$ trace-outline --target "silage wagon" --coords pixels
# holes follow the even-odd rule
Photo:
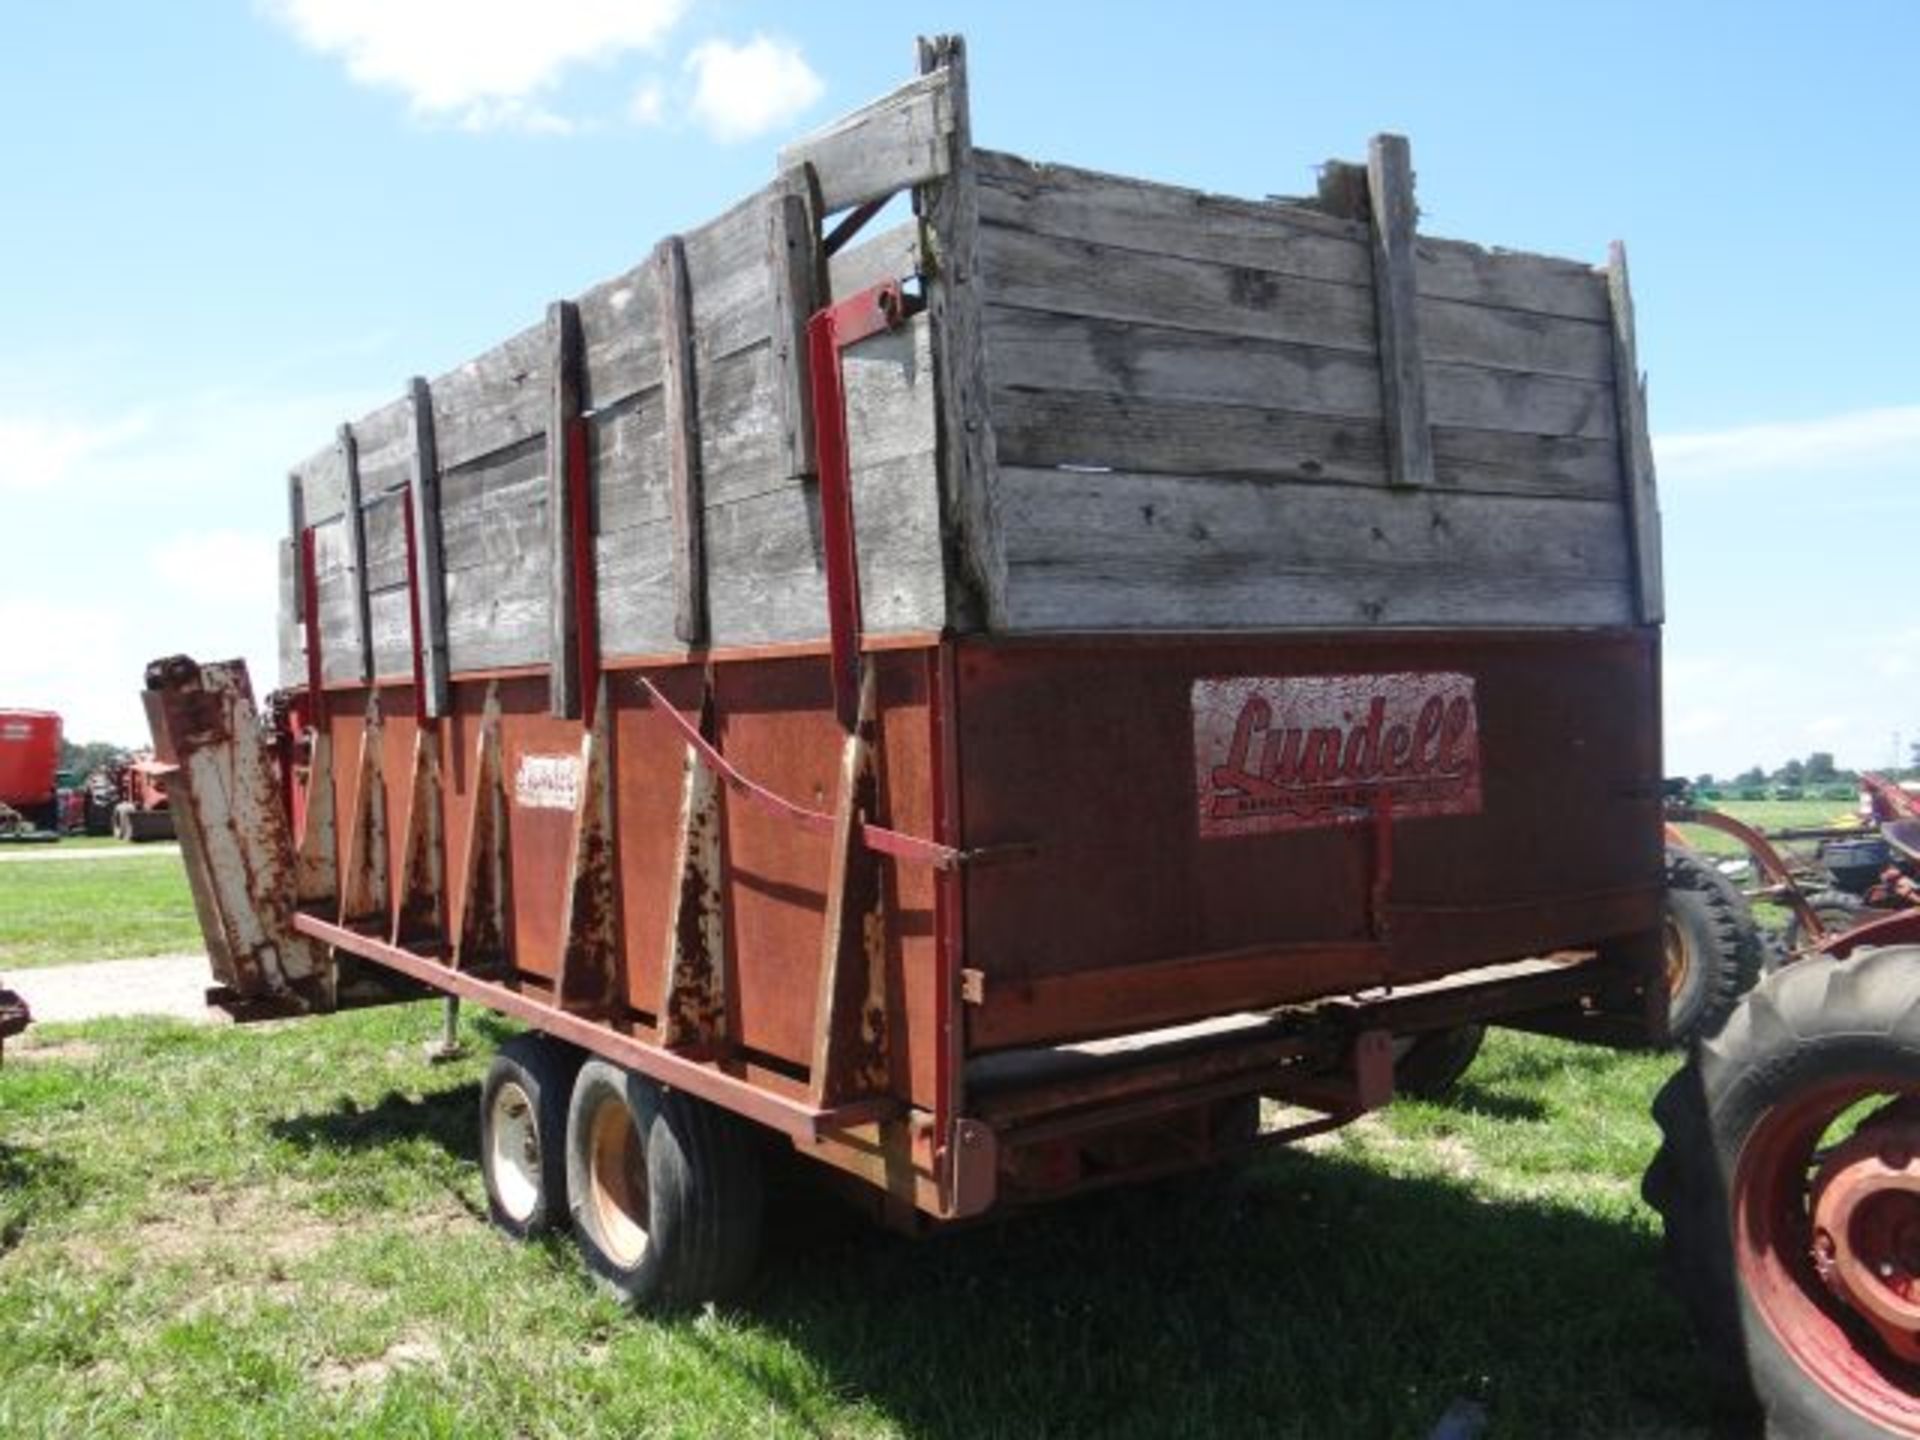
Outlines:
[[[314,1013],[441,993],[523,1021],[481,1090],[482,1159],[494,1218],[516,1235],[570,1222],[589,1265],[631,1299],[702,1299],[738,1284],[754,1261],[768,1143],[798,1150],[896,1225],[922,1229],[1129,1181],[1341,1124],[1389,1098],[1397,1045],[1489,1021],[1616,1044],[1659,1038],[1663,1022],[1658,515],[1626,272],[1420,235],[1406,142],[1386,135],[1299,201],[1237,200],[975,148],[960,43],[940,39],[907,86],[783,152],[772,184],[480,357],[352,423],[292,473],[281,594],[281,688],[258,712],[243,667],[157,660],[145,696],[218,983],[216,999],[242,1015]]]

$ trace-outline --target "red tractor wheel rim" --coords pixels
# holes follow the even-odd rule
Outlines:
[[[1766,1113],[1748,1136],[1736,1164],[1732,1200],[1735,1258],[1744,1292],[1772,1334],[1800,1370],[1842,1405],[1894,1434],[1920,1436],[1920,1365],[1902,1355],[1920,1357],[1920,1331],[1907,1329],[1908,1319],[1920,1320],[1920,1155],[1880,1154],[1886,1134],[1877,1126],[1862,1125],[1860,1136],[1822,1152],[1821,1143],[1840,1116],[1864,1100],[1901,1097],[1907,1083],[1895,1078],[1863,1076],[1835,1083]]]

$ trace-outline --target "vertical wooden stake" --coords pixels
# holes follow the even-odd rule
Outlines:
[[[409,384],[412,451],[410,483],[419,614],[423,693],[418,712],[429,720],[449,713],[448,654],[439,475],[431,393],[427,380],[416,376]]]
[[[345,532],[349,558],[348,565],[355,630],[356,678],[365,684],[373,678],[373,650],[366,556],[365,519],[356,440],[351,425],[341,424],[337,436],[337,445],[342,461],[345,490]]]
[[[922,75],[947,70],[953,123],[947,175],[915,190],[915,207],[933,231],[939,261],[926,286],[937,402],[943,532],[952,535],[956,580],[948,599],[948,623],[956,629],[1004,627],[1006,619],[1007,568],[994,434],[989,415],[983,303],[976,280],[979,221],[964,43],[960,36],[941,36],[917,42],[918,68]]]
[[[1616,402],[1623,481],[1637,581],[1639,619],[1645,624],[1660,624],[1664,617],[1663,578],[1657,484],[1646,408],[1644,380],[1638,366],[1634,314],[1625,245],[1617,241],[1610,246],[1608,277],[1612,324]]]
[[[703,492],[690,292],[683,244],[679,236],[670,236],[656,248],[654,259],[663,362],[663,405],[667,441],[669,492],[673,538],[673,578],[675,597],[675,635],[689,647],[706,643],[707,625]]]
[[[816,475],[807,322],[821,305],[827,290],[816,210],[810,204],[811,185],[804,169],[786,176],[769,198],[767,216],[767,256],[774,310],[771,332],[772,355],[776,369],[775,399],[779,412],[788,477],[799,478]]]
[[[547,520],[549,540],[549,706],[551,715],[563,718],[580,718],[582,680],[578,650],[580,593],[575,568],[576,488],[571,472],[574,461],[572,435],[582,409],[582,333],[576,304],[563,299],[549,305],[547,319],[550,378],[546,441],[547,488]]]
[[[1430,487],[1435,479],[1419,321],[1415,246],[1417,214],[1409,146],[1403,136],[1383,134],[1370,141],[1368,169],[1382,408],[1393,485]]]

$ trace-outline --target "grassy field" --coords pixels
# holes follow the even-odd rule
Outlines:
[[[590,1289],[567,1242],[516,1247],[487,1227],[474,1155],[475,1088],[482,1058],[430,1069],[420,1054],[438,1011],[417,1006],[237,1032],[128,1021],[42,1031],[0,1070],[0,1433],[231,1436],[1424,1436],[1457,1397],[1484,1404],[1496,1435],[1704,1435],[1706,1417],[1679,1312],[1655,1283],[1656,1229],[1635,1190],[1654,1141],[1646,1100],[1673,1062],[1496,1035],[1454,1107],[1402,1104],[1301,1152],[1272,1153],[1239,1170],[1099,1196],[1019,1220],[915,1242],[869,1232],[783,1178],[775,1187],[775,1245],[755,1288],[738,1307],[659,1319],[628,1315]],[[499,1033],[485,1016],[468,1027],[480,1053]]]
[[[198,950],[203,946],[180,856],[131,850],[108,858],[10,860],[0,864],[0,974],[34,966]]]
[[[1853,802],[1836,800],[1758,801],[1725,800],[1707,806],[1767,832],[1832,825],[1853,816]],[[1738,842],[1716,831],[1697,826],[1684,828],[1690,841],[1710,853],[1736,855],[1745,853]]]

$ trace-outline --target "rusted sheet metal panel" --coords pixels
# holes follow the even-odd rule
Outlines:
[[[314,1010],[332,1008],[333,970],[329,956],[292,928],[296,882],[292,836],[281,800],[277,773],[265,745],[243,661],[199,666],[182,656],[150,665],[143,698],[158,760],[176,767],[168,779],[169,798],[216,979],[242,998],[289,997]]]
[[[984,975],[984,1004],[971,1013],[975,1044],[1087,1033],[1089,1005],[1117,1030],[1136,1001],[1157,1011],[1156,1020],[1202,1015],[1220,1006],[1337,992],[1557,949],[1656,924],[1660,884],[1657,691],[1652,637],[1639,632],[1202,639],[1192,637],[962,643],[958,658],[962,806],[967,844],[1033,841],[1030,864],[984,867],[966,873],[967,962]],[[1361,814],[1370,804],[1383,761],[1369,775],[1360,752],[1407,725],[1407,750],[1434,761],[1447,723],[1448,707],[1471,692],[1472,705],[1456,714],[1477,766],[1478,808],[1472,814],[1400,814],[1393,821],[1385,958],[1363,943],[1370,937],[1374,859],[1369,825],[1308,824],[1323,793],[1279,828],[1209,824],[1205,788],[1219,766],[1204,766],[1195,741],[1230,750],[1245,703],[1265,697],[1260,765],[1277,721],[1305,721],[1302,740],[1331,755],[1333,740],[1312,741],[1315,728],[1339,729],[1340,761],[1355,746],[1358,780],[1328,776]],[[1203,716],[1196,730],[1195,695],[1240,694],[1232,720]],[[1439,696],[1438,731],[1421,739],[1426,699]],[[1394,694],[1396,686],[1425,686],[1425,698]],[[1263,773],[1278,784],[1301,771]]]
[[[564,939],[577,810],[586,778],[580,724],[549,715],[544,676],[527,674],[491,680],[455,677],[439,755],[449,924],[467,912],[467,857],[478,776],[476,753],[487,694],[497,694],[513,968],[524,982],[553,984]],[[723,970],[716,978],[740,1051],[804,1069],[813,1059],[821,951],[830,876],[831,838],[746,804],[720,806],[726,885],[718,914]],[[603,931],[626,1012],[649,1025],[659,1023],[678,876],[685,746],[653,716],[635,676],[609,674],[605,720],[618,923]],[[715,738],[729,761],[778,794],[812,809],[834,809],[840,782],[841,742],[824,655],[714,661]],[[935,1007],[940,981],[933,916],[934,873],[928,866],[883,860],[889,914],[880,940],[895,1056],[915,1104],[932,1108],[936,1089]],[[878,682],[881,819],[914,837],[934,834],[933,764],[926,656],[919,650],[888,650],[871,656]],[[416,729],[405,686],[382,691],[382,763],[394,887],[407,872],[405,826]],[[365,694],[341,691],[329,695],[329,733],[335,757],[359,756]],[[705,682],[703,666],[688,663],[645,671],[685,717],[698,721]],[[335,812],[351,816],[353,765],[334,764]]]

